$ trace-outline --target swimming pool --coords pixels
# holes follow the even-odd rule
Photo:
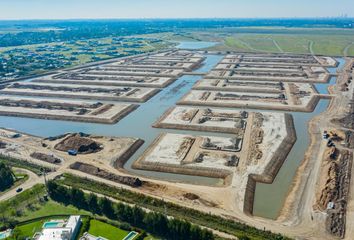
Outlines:
[[[129,233],[128,234],[123,240],[131,240],[135,238],[138,234],[138,233],[133,231]]]
[[[58,227],[58,225],[62,222],[54,221],[49,221],[51,222],[46,222],[43,224],[43,228],[51,228]]]
[[[10,236],[12,231],[13,230],[5,230],[7,231],[0,232],[0,239],[4,239]]]

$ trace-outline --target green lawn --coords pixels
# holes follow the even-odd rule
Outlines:
[[[9,239],[13,238],[14,239],[15,237],[22,238],[31,237],[35,234],[34,233],[41,231],[43,224],[45,221],[46,220],[42,220],[16,227],[14,231],[14,235]]]
[[[19,194],[15,197],[8,200],[0,203],[0,210],[1,216],[9,219],[13,219],[19,221],[23,221],[39,217],[47,216],[52,215],[68,214],[72,215],[89,214],[88,212],[78,209],[72,206],[65,206],[49,199],[46,201],[43,200],[43,197],[46,193],[43,185],[36,185],[36,186]],[[2,226],[2,222],[0,222],[0,226]]]
[[[99,236],[106,238],[110,240],[122,240],[129,232],[122,230],[106,223],[94,219],[90,221],[90,227],[88,232],[93,235],[98,237]]]
[[[146,237],[145,236],[144,240],[160,240],[160,238],[158,238],[154,237],[150,235]]]
[[[59,215],[63,214],[64,215],[68,214],[72,215],[89,214],[89,212],[83,210],[79,210],[76,208],[70,205],[69,206],[65,206],[56,202],[49,200],[50,201],[43,203],[45,204],[39,204],[37,209],[33,211],[29,210],[26,210],[23,215],[23,216],[19,217],[18,220],[21,221],[30,219],[40,217],[51,215]]]
[[[14,235],[12,238],[18,237],[17,238],[17,239],[22,238],[32,237],[36,232],[40,232],[44,223],[52,219],[66,219],[64,218],[47,218],[45,219],[44,219],[33,222],[23,225],[17,226],[14,231]]]

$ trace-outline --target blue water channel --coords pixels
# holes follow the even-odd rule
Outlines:
[[[198,41],[192,42],[194,41],[187,42],[189,41],[182,41],[184,42],[179,42],[179,44],[175,47],[182,49],[201,49],[211,47],[216,45],[220,43],[216,42],[210,42]]]

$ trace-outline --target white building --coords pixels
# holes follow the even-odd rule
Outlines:
[[[36,233],[33,238],[36,240],[74,240],[76,236],[79,231],[81,223],[81,219],[80,216],[70,216],[68,220],[64,222],[60,221],[52,221],[45,223],[44,223],[42,231],[40,233]]]
[[[109,240],[105,238],[103,237],[99,237],[101,236],[97,237],[92,235],[86,232],[84,234],[80,239],[81,240]]]

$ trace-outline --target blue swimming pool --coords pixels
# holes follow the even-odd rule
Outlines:
[[[7,230],[7,231],[0,232],[0,239],[4,239],[10,236],[12,231],[11,230]]]
[[[59,223],[59,222],[52,221],[50,222],[46,222],[43,224],[43,228],[49,228],[58,227]]]
[[[122,240],[131,240],[135,238],[138,234],[137,232],[131,231],[133,232],[129,232],[128,235]]]

